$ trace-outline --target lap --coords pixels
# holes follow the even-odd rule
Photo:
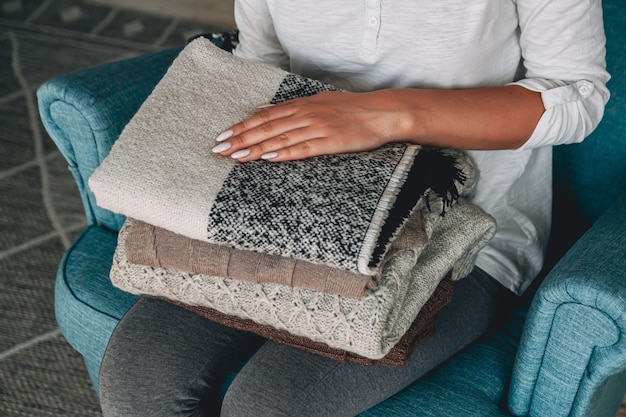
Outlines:
[[[457,283],[453,299],[439,314],[435,335],[423,341],[403,367],[366,366],[348,362],[342,363],[273,342],[267,342],[255,335],[223,326],[166,302],[142,297],[124,317],[116,329],[107,348],[100,374],[100,396],[104,416],[177,415],[193,416],[217,415],[217,411],[207,411],[217,404],[218,389],[225,375],[254,352],[226,392],[222,409],[222,416],[346,416],[355,415],[389,397],[420,377],[482,334],[494,319],[501,289],[489,276],[476,268],[473,274]]]
[[[484,333],[493,321],[497,313],[499,300],[503,290],[488,275],[477,269],[471,276],[458,282],[453,299],[441,312],[436,323],[436,333],[419,344],[405,365],[401,367],[392,367],[380,365],[365,366],[349,362],[342,363],[272,342],[265,343],[238,374],[225,397],[222,412],[224,417],[249,415],[262,416],[353,416],[388,398],[422,376]]]
[[[122,319],[115,330],[108,345],[100,371],[99,381],[101,405],[105,416],[163,416],[184,415],[189,416],[216,415],[207,411],[216,407],[218,389],[225,375],[261,345],[265,341],[261,337],[217,324],[182,308],[161,300],[141,297]]]

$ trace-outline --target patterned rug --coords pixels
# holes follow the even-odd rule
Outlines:
[[[181,44],[194,34],[219,30],[223,28],[83,3],[75,0],[0,0],[0,416],[100,416],[99,406],[80,356],[66,343],[55,322],[53,307],[53,289],[57,266],[64,251],[86,224],[79,195],[63,158],[45,132],[40,122],[34,93],[41,83],[57,75],[110,61]]]

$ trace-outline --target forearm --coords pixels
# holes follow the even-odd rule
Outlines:
[[[534,92],[519,86],[504,86],[502,87],[458,90],[440,90],[394,89],[379,92],[382,98],[381,105],[391,110],[397,122],[389,125],[395,127],[389,139],[393,141],[402,140],[432,146],[473,150],[511,149],[520,147],[531,135],[544,110],[540,93]]]
[[[411,142],[423,145],[471,150],[480,149],[510,149],[519,147],[530,137],[544,110],[540,94],[518,86],[505,86],[492,88],[457,90],[388,89],[365,93],[325,92],[309,97],[291,100],[277,105],[262,108],[255,115],[236,125],[216,139],[219,143],[212,151],[244,162],[261,158],[276,161],[300,159],[319,155],[362,151],[376,148],[389,142]]]

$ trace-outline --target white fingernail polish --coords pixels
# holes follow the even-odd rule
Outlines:
[[[227,150],[231,147],[231,143],[229,142],[225,142],[219,144],[212,149],[212,152],[216,153],[220,153]]]
[[[250,154],[250,150],[248,149],[243,149],[232,154],[231,156],[233,159],[237,159],[245,157],[249,155]]]
[[[232,136],[234,132],[232,130],[228,130],[220,134],[215,138],[216,142],[221,142],[231,137],[233,137]]]
[[[278,154],[277,152],[268,152],[270,153],[263,154],[261,157],[261,158],[266,160],[275,158],[279,155]]]

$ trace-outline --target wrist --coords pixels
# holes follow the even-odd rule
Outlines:
[[[381,136],[386,143],[393,142],[406,142],[421,143],[426,136],[426,126],[422,116],[424,113],[420,106],[415,104],[415,99],[412,98],[418,90],[395,88],[375,91],[372,97],[376,107],[376,111],[384,116],[381,123]]]
[[[420,91],[423,90],[399,88],[397,89],[382,90],[386,96],[386,102],[388,106],[385,111],[389,112],[390,127],[389,136],[389,141],[401,141],[422,144],[427,140],[429,130],[428,121],[432,119],[428,117],[428,110],[419,99]]]

